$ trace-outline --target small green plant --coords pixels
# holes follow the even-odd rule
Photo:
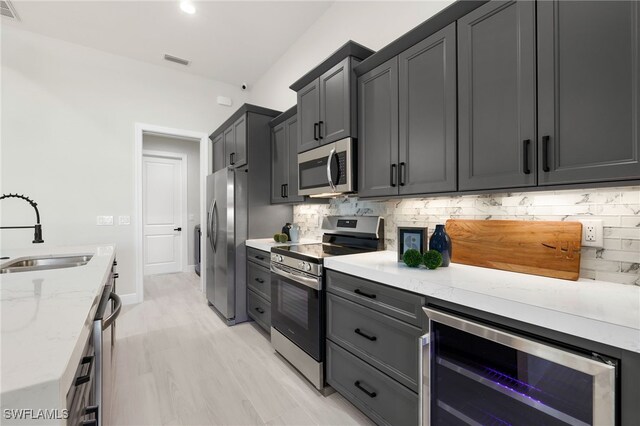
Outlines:
[[[273,237],[274,240],[277,244],[279,241],[280,233],[275,233]]]
[[[288,241],[288,237],[286,234],[282,233],[279,233],[274,236],[275,241],[279,243],[285,243]]]
[[[422,255],[419,250],[413,249],[408,249],[403,255],[403,262],[409,267],[410,267],[414,268],[419,266],[422,262]]]
[[[442,265],[443,259],[441,253],[436,250],[429,250],[424,254],[423,258],[423,262],[428,269],[435,269]]]

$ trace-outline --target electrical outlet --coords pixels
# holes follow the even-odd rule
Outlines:
[[[595,247],[603,248],[603,224],[602,220],[578,219],[582,224],[582,246]]]
[[[130,216],[126,215],[120,215],[118,218],[118,224],[121,225],[130,225]]]
[[[96,223],[99,226],[111,226],[114,224],[113,220],[113,216],[97,216]]]

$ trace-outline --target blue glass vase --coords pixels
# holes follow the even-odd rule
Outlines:
[[[450,237],[448,235],[445,230],[445,225],[436,225],[435,230],[432,235],[429,242],[429,250],[436,250],[442,254],[443,261],[441,267],[447,267],[450,263],[451,250],[452,250]]]

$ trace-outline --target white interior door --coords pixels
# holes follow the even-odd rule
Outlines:
[[[183,203],[186,207],[186,200],[183,200],[183,167],[186,167],[181,159],[143,156],[143,227],[144,275],[181,272],[183,268],[183,249],[182,226],[184,222],[183,211]]]

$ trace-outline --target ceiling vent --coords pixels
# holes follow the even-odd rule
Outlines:
[[[7,18],[19,21],[19,18],[15,9],[15,8],[12,3],[8,0],[0,0],[0,15]]]
[[[164,57],[165,60],[176,63],[182,65],[187,66],[191,62],[185,59],[174,56],[173,55],[165,54]]]

